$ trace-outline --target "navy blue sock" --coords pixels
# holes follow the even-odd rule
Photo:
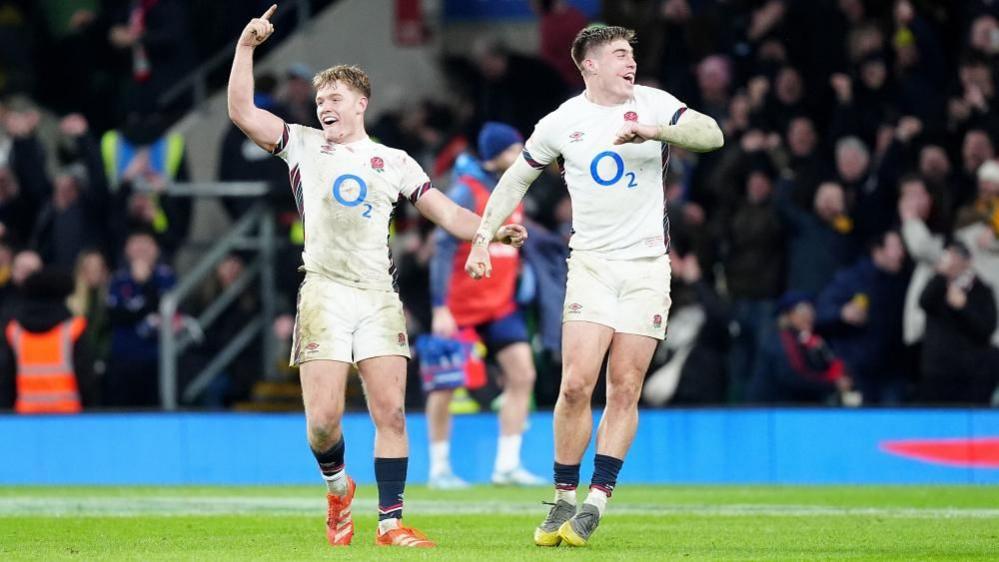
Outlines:
[[[623,460],[606,455],[596,454],[594,461],[594,470],[590,488],[597,488],[605,492],[608,497],[610,497],[615,487],[618,474],[623,464]]]
[[[408,457],[400,458],[375,458],[375,473],[379,494],[379,521],[392,518],[401,519],[403,508],[403,495],[407,477]]]
[[[554,473],[554,482],[556,490],[562,490],[567,491],[576,489],[579,482],[580,464],[570,465],[566,465],[555,462],[553,471]]]
[[[312,451],[319,465],[321,471],[323,475],[329,477],[344,469],[344,462],[345,444],[343,436],[334,445],[324,452],[318,452],[313,449]]]

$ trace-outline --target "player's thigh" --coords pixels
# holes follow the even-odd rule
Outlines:
[[[402,304],[397,293],[390,291],[380,291],[364,290],[358,292],[357,306],[360,319],[353,334],[352,347],[353,359],[359,365],[364,360],[375,357],[398,356],[407,360],[410,356],[405,317]]]
[[[339,420],[344,410],[345,390],[346,381],[351,365],[345,362],[326,360],[314,360],[305,362],[300,365],[300,378],[306,415],[310,424],[317,423],[323,425]]]
[[[291,364],[295,366],[316,360],[338,361],[350,364],[352,361],[351,349],[352,335],[356,322],[353,292],[357,289],[336,283],[317,275],[307,275],[300,288],[299,292],[291,355]]]
[[[608,396],[609,400],[612,394],[619,393],[625,397],[630,397],[637,403],[647,370],[659,341],[653,337],[641,335],[624,333],[616,333],[610,345],[607,376]]]
[[[669,289],[670,285],[670,269],[667,255],[662,257],[628,261],[620,264],[618,274],[622,276],[618,307],[614,325],[618,333],[641,335],[660,340],[665,338],[668,314],[671,304]]]
[[[603,360],[614,335],[614,330],[608,326],[591,322],[579,321],[563,322],[562,331],[563,338],[562,347],[563,373],[561,385],[562,389],[583,390],[590,392],[598,379]]]
[[[403,413],[405,400],[407,369],[407,361],[406,357],[395,355],[368,357],[358,362],[358,366],[370,412],[377,422],[381,417]]]
[[[575,252],[567,259],[568,267],[566,291],[562,318],[564,323],[580,321],[594,323],[614,328],[617,305],[617,289],[614,274],[607,261],[584,253]]]

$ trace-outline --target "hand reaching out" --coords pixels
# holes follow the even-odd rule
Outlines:
[[[242,32],[239,39],[238,44],[244,46],[255,47],[263,43],[274,31],[274,25],[269,21],[277,9],[277,5],[273,4],[260,18],[254,18],[248,23]]]

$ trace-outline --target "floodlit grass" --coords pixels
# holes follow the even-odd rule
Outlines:
[[[550,500],[550,490],[479,487],[460,492],[439,492],[412,485],[406,492],[406,521],[439,543],[439,548],[428,552],[374,547],[376,489],[372,486],[360,486],[354,510],[357,531],[351,548],[333,549],[326,545],[323,526],[325,512],[322,486],[308,487],[38,487],[0,488],[0,559],[5,560],[373,560],[601,560],[920,560],[999,559],[999,487],[723,487],[623,486],[616,491],[602,524],[587,548],[540,548],[532,545],[532,530],[548,511],[540,500]]]

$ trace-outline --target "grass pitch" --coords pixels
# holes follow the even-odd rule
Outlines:
[[[601,526],[587,548],[542,548],[532,545],[532,530],[547,513],[548,488],[523,489],[478,487],[462,492],[441,492],[411,485],[406,492],[406,521],[439,543],[439,549],[418,551],[374,547],[376,488],[360,486],[354,506],[356,533],[352,547],[337,550],[326,546],[323,527],[325,508],[323,487],[46,487],[0,488],[0,560],[417,560],[453,561],[588,560],[999,560],[999,487],[732,487],[622,486],[616,491]]]

